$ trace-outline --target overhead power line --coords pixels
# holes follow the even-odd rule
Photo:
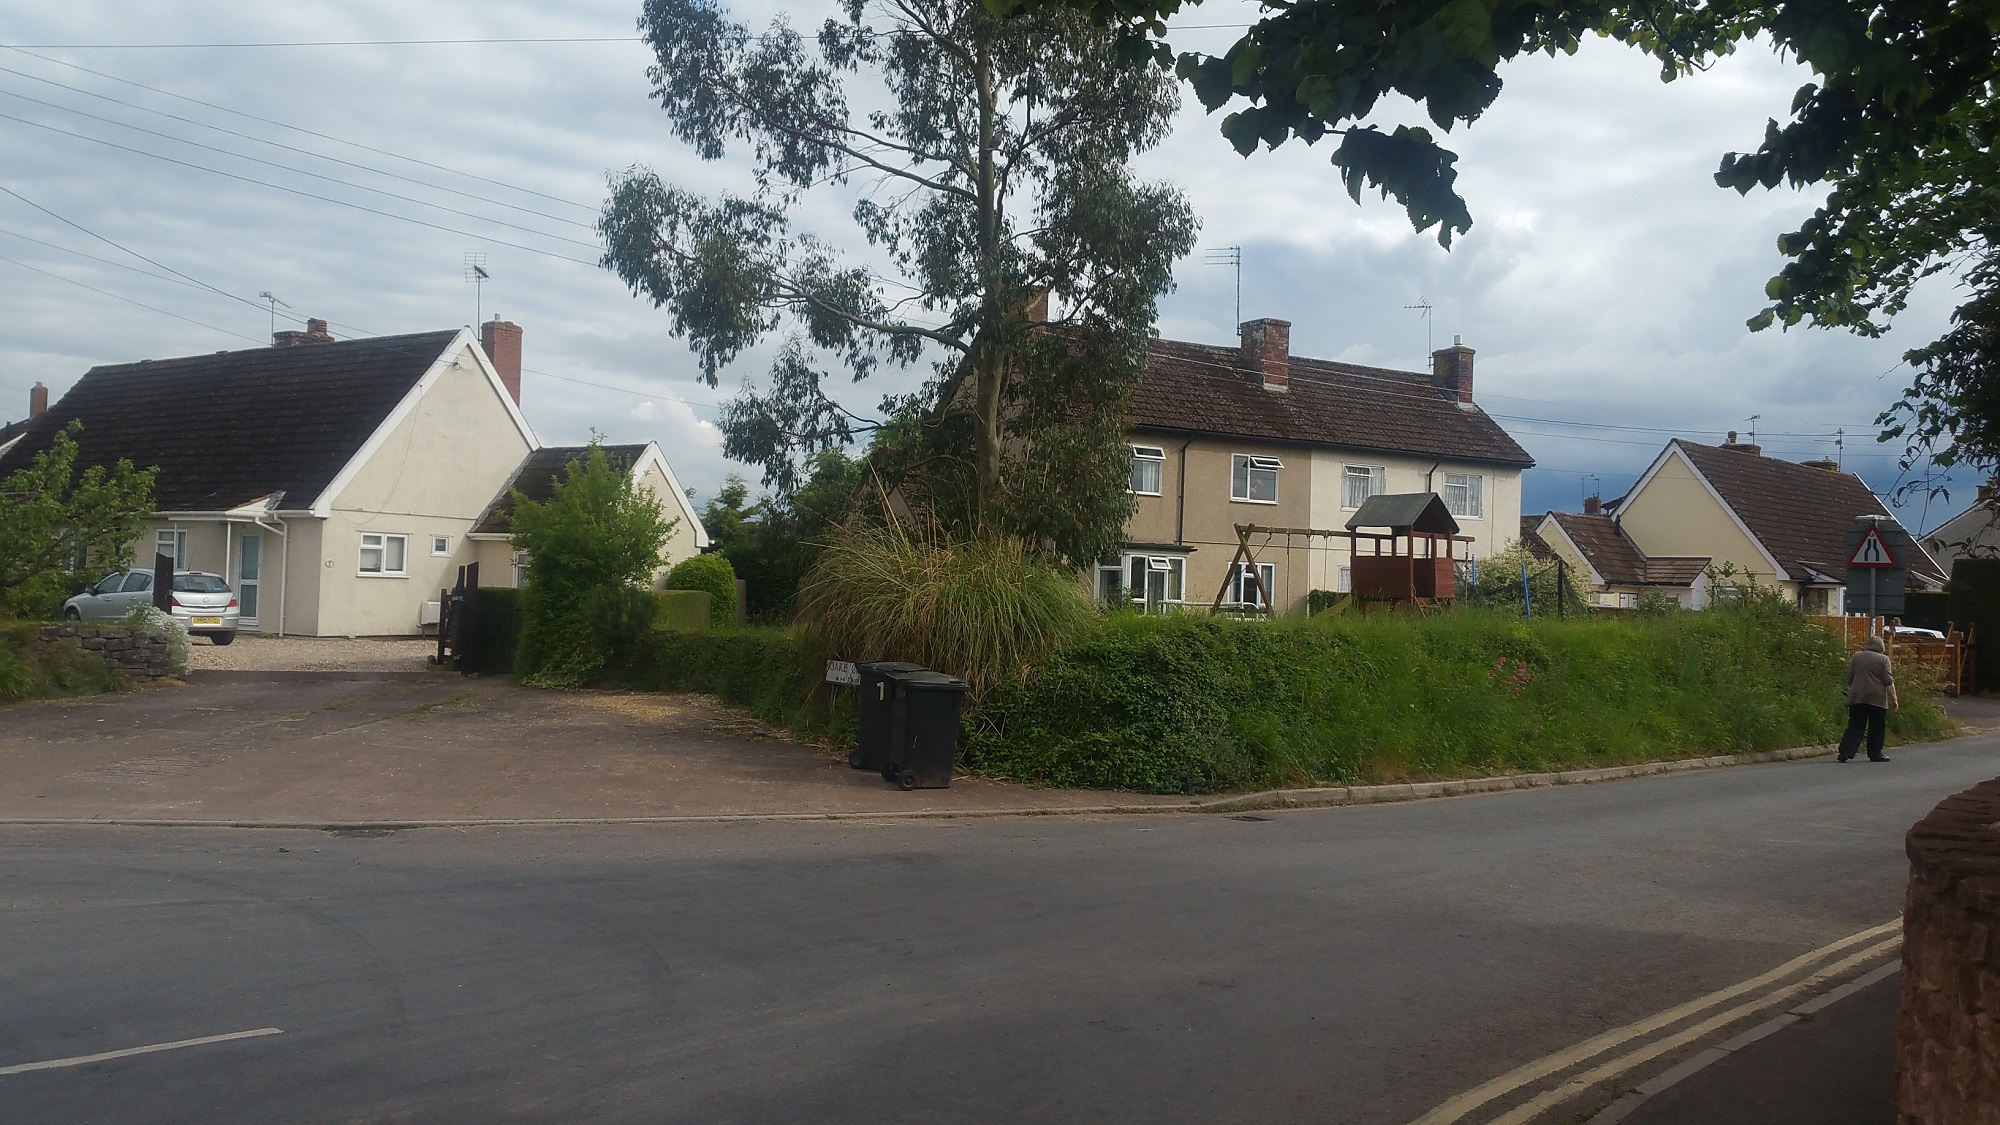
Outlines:
[[[0,113],[0,118],[192,169],[329,203],[453,234],[548,257],[596,268],[599,262],[577,258],[541,248],[453,228],[400,214],[194,163],[4,113]],[[553,236],[543,235],[563,241],[576,241]]]
[[[237,295],[193,277],[144,255],[106,236],[100,234],[47,208],[7,186],[0,184],[0,191],[24,203],[38,211],[66,225],[146,263],[213,293],[262,310],[262,306],[256,301]]]
[[[594,230],[591,224],[541,211],[354,161],[348,160],[176,114],[6,67],[0,67],[0,72],[144,113],[335,164],[479,201],[553,221]],[[12,92],[0,91],[56,109],[128,127],[126,123],[99,117],[56,103],[37,101]]]
[[[0,261],[43,275],[158,314],[261,345],[266,342],[242,335],[242,334],[144,303],[52,272],[9,257],[0,256]]]
[[[260,116],[149,85],[67,61],[37,54],[23,47],[0,44],[0,49],[8,49],[35,59],[120,84],[241,118],[269,125],[469,179],[593,212],[597,210],[596,205],[587,205],[503,181],[325,133]]]

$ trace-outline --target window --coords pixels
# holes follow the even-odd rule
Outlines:
[[[230,588],[224,580],[217,576],[206,574],[192,574],[190,575],[178,575],[173,578],[171,588],[175,592],[200,593],[230,593]]]
[[[187,532],[183,530],[161,530],[156,533],[156,553],[172,557],[174,569],[185,569],[187,564]]]
[[[524,588],[528,586],[528,574],[530,562],[529,552],[525,550],[517,550],[512,553],[512,568],[511,575],[514,588]]]
[[[1483,514],[1483,477],[1477,474],[1445,473],[1443,477],[1442,497],[1449,512],[1454,516],[1479,519]]]
[[[433,535],[431,539],[431,554],[436,557],[448,557],[451,553],[451,540],[449,536],[439,536]]]
[[[1121,565],[1107,564],[1099,566],[1097,594],[1100,602],[1108,608],[1116,605],[1124,599],[1123,569]]]
[[[1183,595],[1185,559],[1180,557],[1131,555],[1126,557],[1123,575],[1125,579],[1125,595],[1135,604],[1152,611],[1160,611],[1170,604],[1182,602]]]
[[[1132,452],[1130,491],[1145,495],[1161,495],[1164,454],[1163,447],[1131,446]]]
[[[127,575],[123,584],[122,591],[128,593],[150,591],[153,581],[153,573],[144,571],[134,571]]]
[[[1258,503],[1277,503],[1278,472],[1283,467],[1277,458],[1238,454],[1232,456],[1231,500]]]
[[[1344,469],[1343,488],[1343,508],[1349,510],[1358,509],[1368,497],[1386,492],[1386,467],[1346,465]]]
[[[1352,568],[1348,566],[1342,566],[1337,569],[1335,593],[1352,593]]]
[[[108,576],[93,587],[89,592],[95,595],[103,595],[119,592],[126,576],[122,571]]]
[[[1229,587],[1225,593],[1227,602],[1241,606],[1266,607],[1263,591],[1270,591],[1275,596],[1275,564],[1266,563],[1256,564],[1255,574],[1250,569],[1250,564],[1236,563],[1232,565]],[[1263,592],[1259,590],[1258,578],[1262,580]]]
[[[396,534],[362,533],[358,572],[363,575],[388,576],[407,576],[407,535]]]

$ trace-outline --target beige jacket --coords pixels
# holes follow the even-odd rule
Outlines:
[[[1847,701],[1848,705],[1864,705],[1887,708],[1889,701],[1889,690],[1894,681],[1891,663],[1879,638],[1871,638],[1866,649],[1855,653],[1851,659]]]

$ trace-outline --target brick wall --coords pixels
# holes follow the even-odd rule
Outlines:
[[[147,682],[173,676],[170,647],[165,639],[140,634],[131,628],[120,625],[87,625],[63,623],[40,627],[37,631],[37,643],[45,645],[71,645],[99,655],[129,683]]]
[[[1905,912],[1901,1005],[1898,1018],[1896,1090],[1900,1125],[2000,1125],[2000,778],[1946,799],[1908,833],[1905,847],[1912,865]]]

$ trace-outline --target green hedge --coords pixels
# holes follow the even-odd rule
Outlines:
[[[653,628],[684,631],[705,631],[710,627],[712,595],[704,590],[673,589],[652,591],[658,607],[653,623]]]
[[[1525,622],[1505,614],[1465,611],[1425,618],[1385,615],[1244,623],[1197,616],[1115,617],[1028,683],[1003,692],[967,725],[967,764],[983,773],[1049,784],[1189,793],[1285,784],[1355,783],[1585,767],[1817,744],[1837,738],[1844,721],[1844,654],[1830,636],[1783,607],[1753,606],[1658,617]],[[1941,737],[1950,724],[1930,701],[1908,700],[1891,727],[1901,739]]]
[[[1935,629],[1942,632],[1951,622],[1950,594],[1945,593],[1907,592],[1905,596],[1905,608],[1902,618],[1904,624],[1911,627]]]
[[[655,630],[637,643],[638,652],[617,678],[628,686],[644,690],[676,690],[709,693],[748,708],[760,721],[786,728],[801,739],[852,743],[855,705],[852,689],[836,689],[824,683],[825,662],[793,631],[764,628],[733,628],[709,632]]]
[[[733,625],[736,620],[737,591],[735,574],[728,560],[720,555],[695,555],[675,565],[666,576],[662,587],[669,590],[700,590],[710,593],[710,623],[718,627]]]

